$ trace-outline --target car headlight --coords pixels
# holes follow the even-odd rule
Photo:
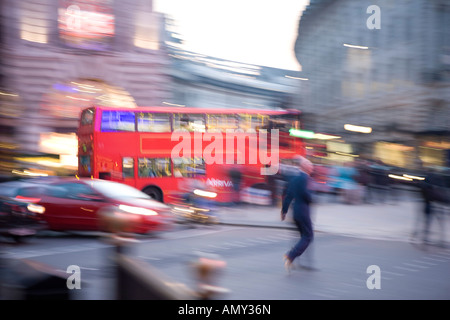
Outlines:
[[[215,198],[217,195],[217,193],[203,190],[197,189],[195,189],[193,193],[199,196],[210,198]]]
[[[155,211],[149,209],[138,207],[131,206],[125,205],[119,205],[119,209],[128,213],[143,215],[148,216],[154,216],[159,214]]]
[[[45,207],[35,204],[31,203],[27,205],[27,209],[31,212],[35,213],[42,214],[45,212]]]

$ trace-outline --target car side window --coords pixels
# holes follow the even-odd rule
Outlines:
[[[94,190],[89,187],[89,186],[79,183],[69,183],[65,184],[58,185],[58,188],[59,187],[65,190],[65,191],[63,195],[64,198],[75,199],[83,199],[82,195],[90,195],[94,196],[97,195]]]
[[[53,197],[60,198],[66,198],[68,193],[68,189],[61,186],[54,187],[56,186],[50,186],[52,187],[47,187],[45,191],[46,195]]]

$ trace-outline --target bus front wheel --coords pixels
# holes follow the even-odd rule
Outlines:
[[[163,197],[162,193],[158,188],[154,187],[148,187],[143,190],[144,194],[145,193],[151,197],[153,199],[160,202],[163,202]]]

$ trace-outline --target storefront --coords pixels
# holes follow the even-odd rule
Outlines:
[[[404,144],[381,141],[374,144],[373,153],[373,158],[381,161],[385,164],[391,166],[402,168],[414,168],[416,165],[416,157],[417,151],[414,146],[406,145]]]
[[[56,173],[75,173],[78,165],[77,156],[77,139],[76,132],[80,113],[82,109],[94,105],[104,105],[131,108],[135,108],[136,104],[133,98],[125,89],[110,84],[104,81],[97,79],[77,79],[57,83],[53,85],[50,91],[44,95],[41,106],[40,112],[45,122],[42,127],[47,129],[40,133],[39,140],[39,152],[57,156],[56,159],[48,158],[44,159],[40,158],[33,163]]]
[[[425,167],[450,167],[450,138],[447,136],[429,136],[423,137],[420,141],[419,152],[419,156],[422,162]]]

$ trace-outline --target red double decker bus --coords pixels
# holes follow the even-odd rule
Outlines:
[[[267,174],[274,174],[278,169],[278,165],[282,160],[291,158],[295,155],[304,155],[304,147],[301,139],[289,135],[289,128],[301,129],[300,112],[296,110],[288,111],[280,111],[237,109],[216,109],[173,107],[138,107],[132,109],[95,106],[82,110],[78,131],[78,176],[115,180],[133,186],[145,192],[157,200],[169,203],[176,201],[183,192],[182,187],[193,180],[201,182],[217,194],[216,200],[220,202],[230,202],[234,192],[229,170],[238,167],[242,174],[241,188],[266,185]]]

